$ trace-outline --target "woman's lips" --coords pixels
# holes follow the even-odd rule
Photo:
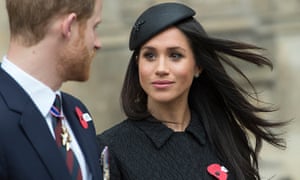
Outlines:
[[[169,88],[174,82],[173,81],[165,80],[159,80],[157,81],[153,81],[152,83],[153,87],[157,88],[158,89],[162,89]]]

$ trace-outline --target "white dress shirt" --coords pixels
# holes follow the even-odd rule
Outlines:
[[[25,90],[39,110],[43,116],[54,139],[55,137],[54,131],[52,125],[52,120],[50,112],[50,109],[55,99],[56,94],[61,95],[59,91],[55,92],[50,88],[21,69],[15,65],[4,56],[1,64],[1,68],[14,78],[15,81]],[[82,173],[83,180],[92,180],[91,174],[77,140],[66,118],[64,118],[62,123],[66,124],[67,129],[71,136],[72,140],[70,147],[75,154],[80,166]]]

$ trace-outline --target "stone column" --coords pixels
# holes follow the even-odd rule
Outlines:
[[[8,16],[7,18],[6,4],[4,0],[3,0],[1,1],[0,2],[0,35],[0,61],[2,60],[2,56],[5,55],[8,47],[9,37],[10,36],[9,31]]]
[[[286,133],[284,136],[287,141],[287,149],[284,151],[275,149],[267,145],[266,145],[261,154],[262,162],[262,171],[266,179],[274,175],[274,179],[282,179],[293,180],[299,178],[298,172],[298,168],[300,165],[300,158],[299,154],[300,150],[299,142],[300,136],[300,114],[299,109],[300,95],[299,91],[300,87],[299,73],[300,67],[300,63],[299,59],[300,55],[299,51],[300,45],[300,23],[298,19],[300,12],[300,0],[294,0],[282,1],[276,0],[264,1],[264,6],[259,6],[265,24],[261,24],[264,26],[264,30],[268,31],[272,34],[274,41],[274,48],[273,55],[276,59],[276,66],[275,71],[276,75],[273,99],[279,108],[279,110],[273,118],[280,120],[293,120],[285,129]],[[257,0],[258,5],[261,1]]]

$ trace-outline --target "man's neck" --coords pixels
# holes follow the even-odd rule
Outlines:
[[[30,47],[25,46],[21,45],[17,42],[12,41],[10,44],[7,55],[7,58],[14,64],[20,68],[24,71],[45,84],[55,91],[62,85],[62,82],[57,75],[55,61],[57,60],[55,56],[56,52],[51,51],[51,46],[47,46],[47,44],[42,42]]]

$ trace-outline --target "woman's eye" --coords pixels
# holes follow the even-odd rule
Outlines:
[[[183,57],[183,55],[179,53],[171,53],[170,57],[173,59],[179,59]]]
[[[155,58],[155,54],[153,53],[145,53],[144,52],[143,57],[149,60],[153,60]]]

